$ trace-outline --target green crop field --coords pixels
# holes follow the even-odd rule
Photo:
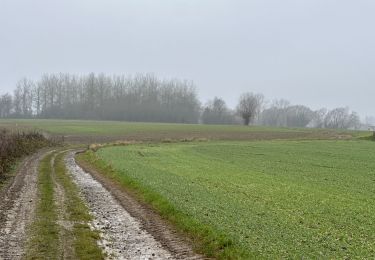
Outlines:
[[[146,191],[167,202],[174,211],[191,220],[197,230],[203,227],[208,230],[206,236],[210,239],[221,236],[233,252],[244,252],[244,256],[258,258],[305,258],[309,259],[326,258],[350,258],[373,259],[375,254],[375,143],[368,141],[254,141],[250,142],[214,141],[203,142],[160,144],[144,144],[106,147],[98,150],[96,154],[116,171],[117,178],[141,190]],[[176,217],[174,220],[177,224],[183,220]],[[163,212],[162,205],[158,208]]]
[[[16,119],[0,119],[0,128],[19,129],[33,129],[45,132],[51,135],[60,136],[65,136],[66,141],[91,143],[100,142],[108,142],[118,140],[126,140],[157,141],[169,139],[175,140],[188,139],[197,139],[201,138],[205,139],[228,140],[259,140],[282,139],[323,139],[342,138],[346,139],[354,137],[370,135],[370,132],[361,132],[357,131],[318,129],[296,128],[280,128],[256,126],[247,127],[240,125],[211,125],[189,124],[155,123],[147,123],[108,121],[63,120]]]
[[[216,130],[222,132],[239,132],[237,133],[253,131],[274,132],[309,132],[309,129],[292,129],[284,128],[258,127],[244,127],[241,125],[210,125],[188,124],[162,123],[123,122],[119,121],[98,121],[76,120],[46,120],[42,119],[38,120],[32,119],[2,119],[0,122],[0,126],[16,127],[26,127],[45,130],[51,133],[62,134],[80,134],[103,135],[116,135],[137,133],[158,132],[172,133],[175,132],[211,132]]]

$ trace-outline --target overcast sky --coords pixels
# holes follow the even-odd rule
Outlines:
[[[59,72],[82,73],[94,72],[117,73],[153,73],[159,77],[189,79],[195,81],[201,101],[206,101],[216,95],[224,98],[230,107],[234,107],[241,92],[249,91],[263,93],[267,99],[284,98],[296,104],[304,104],[315,108],[324,107],[348,106],[362,115],[375,115],[375,0],[233,0],[222,1],[218,0],[63,0],[0,0],[0,93],[12,91],[18,79],[25,76],[34,79],[45,73]]]

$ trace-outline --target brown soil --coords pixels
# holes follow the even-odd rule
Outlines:
[[[204,257],[195,253],[191,241],[186,237],[177,231],[165,220],[148,205],[136,200],[133,194],[117,183],[101,174],[89,164],[85,162],[77,162],[77,164],[87,172],[91,174],[95,180],[101,183],[130,215],[141,222],[143,228],[148,232],[165,248],[177,259],[204,259]]]
[[[267,132],[261,131],[257,132],[253,131],[245,132],[217,132],[213,131],[209,132],[168,132],[166,133],[162,132],[136,133],[124,135],[110,135],[106,136],[98,135],[67,135],[63,138],[65,142],[72,143],[88,144],[112,142],[120,140],[129,141],[157,142],[161,141],[188,140],[240,140],[262,140],[285,139],[342,139],[343,136],[340,136],[337,132],[326,130],[328,131],[307,131],[285,132]],[[352,138],[352,136],[348,135],[344,139]]]

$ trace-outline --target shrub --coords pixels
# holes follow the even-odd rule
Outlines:
[[[14,164],[16,160],[24,156],[29,155],[41,148],[47,146],[51,145],[51,142],[48,140],[41,134],[37,132],[21,132],[13,133],[9,131],[5,130],[0,130],[0,180],[3,178],[4,174],[10,170]]]

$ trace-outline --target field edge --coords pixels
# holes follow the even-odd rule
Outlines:
[[[245,250],[237,245],[234,238],[216,230],[209,226],[199,222],[179,211],[174,207],[163,197],[159,194],[145,187],[128,176],[122,175],[122,179],[119,178],[117,172],[108,164],[102,160],[92,150],[88,150],[75,156],[78,165],[87,170],[93,169],[106,178],[118,184],[137,201],[142,204],[148,205],[160,215],[164,219],[174,227],[179,234],[188,238],[192,243],[193,249],[198,253],[203,254],[208,257],[213,257],[219,259],[247,259],[255,257]]]

